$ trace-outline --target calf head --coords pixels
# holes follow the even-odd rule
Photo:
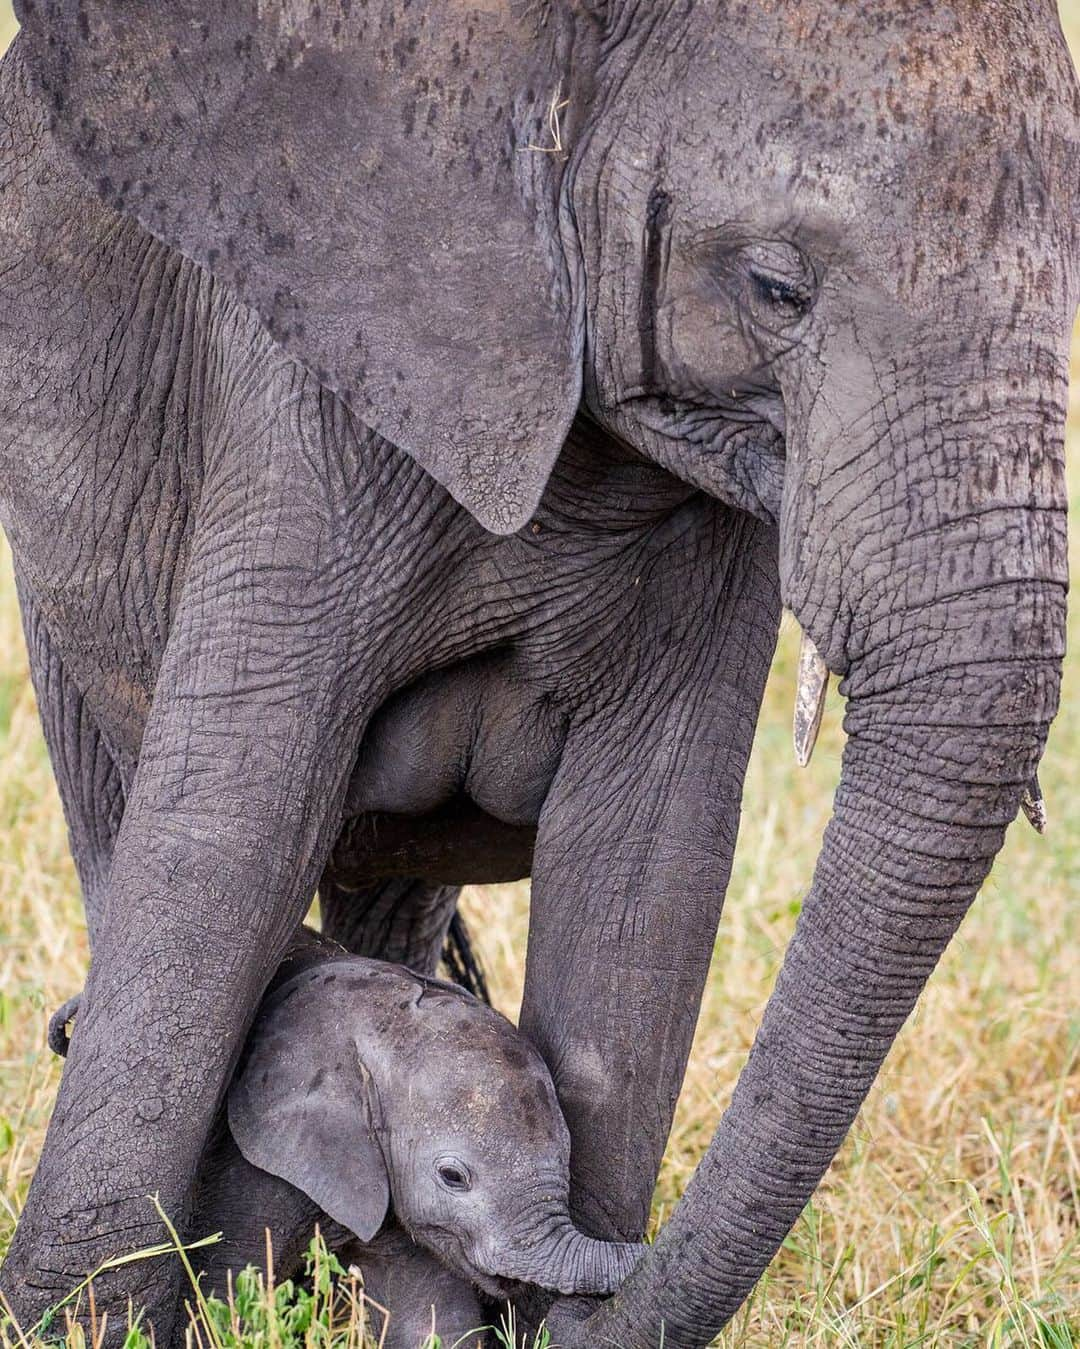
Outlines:
[[[574,1228],[568,1209],[570,1140],[548,1071],[538,1052],[506,1019],[462,990],[385,963],[344,956],[303,972],[278,989],[264,1004],[228,1098],[229,1128],[247,1161],[290,1182],[364,1242],[375,1237],[392,1206],[403,1227],[451,1268],[496,1297],[518,1282],[563,1293],[609,1294],[621,1283],[641,1254],[640,1246],[594,1241]]]

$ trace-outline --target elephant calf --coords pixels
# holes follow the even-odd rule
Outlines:
[[[222,1231],[223,1241],[202,1251],[204,1288],[222,1290],[227,1271],[262,1263],[269,1229],[278,1276],[294,1274],[317,1222],[336,1252],[362,1266],[370,1297],[392,1312],[385,1345],[398,1349],[416,1349],[436,1324],[444,1343],[454,1343],[486,1321],[474,1289],[502,1299],[523,1283],[563,1294],[611,1294],[643,1252],[641,1245],[593,1241],[575,1228],[568,1213],[570,1138],[547,1067],[536,1049],[503,1016],[459,987],[389,963],[351,955],[314,934],[306,934],[280,968],[259,1010],[202,1165],[195,1196],[195,1234]],[[49,1043],[66,1053],[65,1025],[78,1005],[73,999],[53,1018]]]

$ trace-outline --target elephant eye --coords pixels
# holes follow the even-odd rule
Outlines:
[[[467,1192],[471,1187],[471,1177],[466,1166],[455,1159],[441,1159],[436,1162],[436,1174],[441,1184],[448,1190],[458,1193]]]
[[[751,268],[750,276],[757,289],[758,296],[774,307],[803,313],[810,307],[811,297],[807,289],[773,277],[757,268]]]
[[[800,251],[785,243],[773,242],[748,246],[744,252],[744,264],[749,290],[749,304],[755,319],[767,329],[794,324],[811,310],[816,296],[816,278],[812,268]]]

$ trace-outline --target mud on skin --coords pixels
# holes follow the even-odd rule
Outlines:
[[[322,886],[331,937],[430,969],[457,884],[533,875],[523,1028],[547,1060],[572,1139],[570,1209],[583,1230],[603,1239],[639,1239],[687,1055],[731,864],[745,767],[783,600],[848,698],[843,778],[801,919],[737,1090],[684,1201],[618,1295],[597,1309],[566,1301],[552,1315],[565,1344],[702,1347],[739,1307],[827,1167],[890,1045],[986,874],[1035,771],[1058,701],[1066,586],[1063,444],[1068,335],[1077,302],[1078,91],[1051,1],[749,4],[467,4],[171,5],[23,0],[23,30],[0,70],[0,514],[13,547],[36,687],[86,901],[93,954],[84,1012],[37,1175],[0,1284],[27,1323],[105,1255],[157,1239],[141,1195],[153,1190],[188,1231],[199,1159],[251,1018],[312,893]],[[132,1265],[102,1284],[98,1307],[143,1301],[163,1343],[176,1323],[177,1283]]]

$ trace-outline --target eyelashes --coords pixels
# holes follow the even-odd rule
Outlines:
[[[795,320],[807,313],[813,304],[814,295],[807,285],[775,277],[756,265],[750,265],[749,274],[759,302],[769,306],[781,314]]]
[[[766,327],[789,326],[803,318],[813,307],[817,292],[817,277],[811,264],[801,250],[784,241],[760,241],[747,244],[738,250],[739,262],[738,270],[745,279],[751,313]]]
[[[817,273],[809,259],[795,246],[784,240],[768,239],[736,241],[727,241],[721,246],[709,244],[700,260],[714,280],[747,315],[754,326],[769,332],[776,332],[795,325],[813,309],[819,289]]]

